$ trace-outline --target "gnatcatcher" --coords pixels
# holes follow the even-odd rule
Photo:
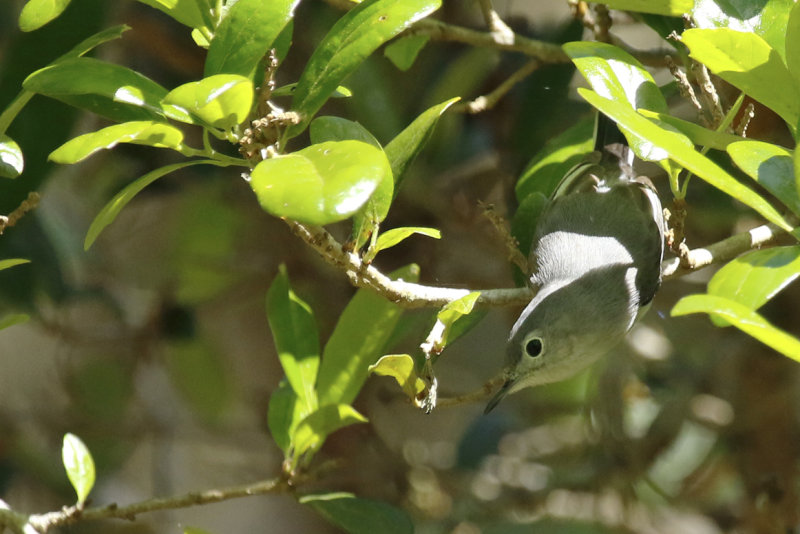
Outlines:
[[[599,113],[595,128],[595,150],[587,160],[573,167],[562,180],[539,218],[530,250],[529,262],[532,267],[531,286],[539,290],[514,324],[508,340],[504,383],[486,407],[486,414],[507,394],[527,387],[558,381],[574,375],[608,352],[621,341],[640,315],[646,310],[660,284],[660,268],[664,246],[664,221],[661,203],[652,184],[647,178],[634,176],[633,166],[634,155],[625,138],[612,120]]]

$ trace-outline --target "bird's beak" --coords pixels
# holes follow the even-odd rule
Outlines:
[[[494,409],[499,402],[508,394],[514,382],[514,378],[507,377],[502,385],[489,402],[484,410],[484,414],[487,414]]]

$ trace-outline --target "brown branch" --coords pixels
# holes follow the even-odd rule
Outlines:
[[[35,192],[30,192],[25,200],[13,211],[7,216],[0,216],[0,235],[2,235],[6,228],[15,226],[20,219],[26,214],[36,208],[39,202],[40,198],[39,194]]]

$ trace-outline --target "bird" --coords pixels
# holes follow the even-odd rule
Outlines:
[[[506,395],[528,387],[560,381],[576,374],[612,350],[625,336],[650,305],[661,283],[661,263],[664,252],[664,215],[656,189],[647,177],[636,175],[633,166],[635,156],[625,137],[612,119],[598,112],[595,127],[595,150],[564,176],[539,217],[528,258],[530,272],[529,284],[536,292],[511,328],[507,343],[502,386],[486,406],[485,413],[491,411]]]

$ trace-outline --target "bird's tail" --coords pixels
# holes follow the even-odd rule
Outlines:
[[[633,166],[634,158],[634,154],[629,145],[626,137],[620,130],[615,121],[602,113],[598,112],[595,125],[595,145],[594,150],[603,155],[603,158],[613,157],[631,167]]]

